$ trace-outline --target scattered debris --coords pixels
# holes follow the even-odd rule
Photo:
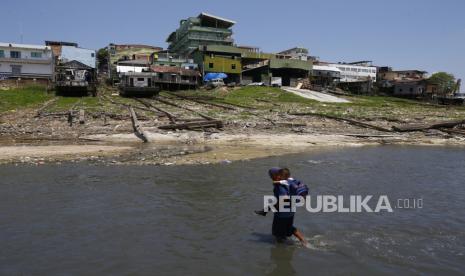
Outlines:
[[[379,131],[388,132],[392,132],[392,130],[378,126],[358,121],[351,119],[333,116],[329,115],[321,114],[322,113],[307,112],[303,113],[295,112],[293,113],[289,113],[290,115],[301,116],[316,116],[320,117],[327,118],[339,121],[343,121],[353,125],[365,128],[374,129]]]
[[[198,121],[182,123],[166,125],[159,126],[158,128],[167,130],[172,129],[170,130],[179,129],[197,129],[201,128],[202,129],[210,127],[219,128],[223,128],[223,124],[222,121],[218,120],[207,120],[205,121]]]
[[[411,125],[397,126],[393,126],[393,130],[400,132],[425,131],[423,130],[434,129],[452,128],[459,125],[465,124],[465,120],[455,120],[453,121],[449,121],[437,123],[429,124],[419,124]]]

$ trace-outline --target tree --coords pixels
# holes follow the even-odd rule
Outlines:
[[[437,87],[438,94],[442,95],[446,95],[452,92],[455,85],[455,76],[446,72],[438,72],[436,73],[435,73],[427,80],[428,84],[436,85]]]
[[[105,64],[108,62],[108,50],[106,48],[102,48],[97,51],[97,58],[98,62],[100,65]]]

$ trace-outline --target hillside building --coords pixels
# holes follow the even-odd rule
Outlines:
[[[212,45],[233,46],[232,32],[231,27],[237,22],[202,12],[196,17],[191,17],[181,20],[178,29],[169,35],[166,41],[169,45],[168,50],[171,52],[175,52],[181,55],[189,55],[201,46]]]

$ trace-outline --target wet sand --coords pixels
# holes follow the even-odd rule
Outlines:
[[[112,163],[149,164],[202,164],[228,162],[288,154],[293,153],[308,152],[320,148],[358,147],[372,145],[398,144],[403,145],[452,145],[456,146],[465,145],[465,139],[456,137],[448,139],[437,137],[429,137],[421,133],[365,136],[358,137],[353,135],[331,134],[298,134],[284,133],[280,134],[262,133],[247,134],[217,133],[208,133],[191,131],[162,133],[148,132],[149,143],[143,145],[134,134],[106,134],[88,135],[79,137],[88,142],[77,144],[70,144],[65,141],[46,145],[42,142],[19,145],[8,145],[0,146],[0,163],[27,162],[31,160],[49,158],[45,161],[83,160],[101,158],[106,160],[110,157],[117,156],[111,159]],[[166,154],[161,157],[153,154],[157,147],[164,147],[165,145],[170,147]],[[202,146],[206,149],[185,150],[185,146]]]

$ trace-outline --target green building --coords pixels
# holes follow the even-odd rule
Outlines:
[[[202,13],[195,17],[191,17],[181,20],[178,29],[170,34],[166,41],[169,45],[168,50],[171,52],[175,52],[181,55],[189,55],[200,46],[211,45],[217,45],[232,46],[234,42],[232,38],[233,33],[231,28],[236,22],[206,13]]]

